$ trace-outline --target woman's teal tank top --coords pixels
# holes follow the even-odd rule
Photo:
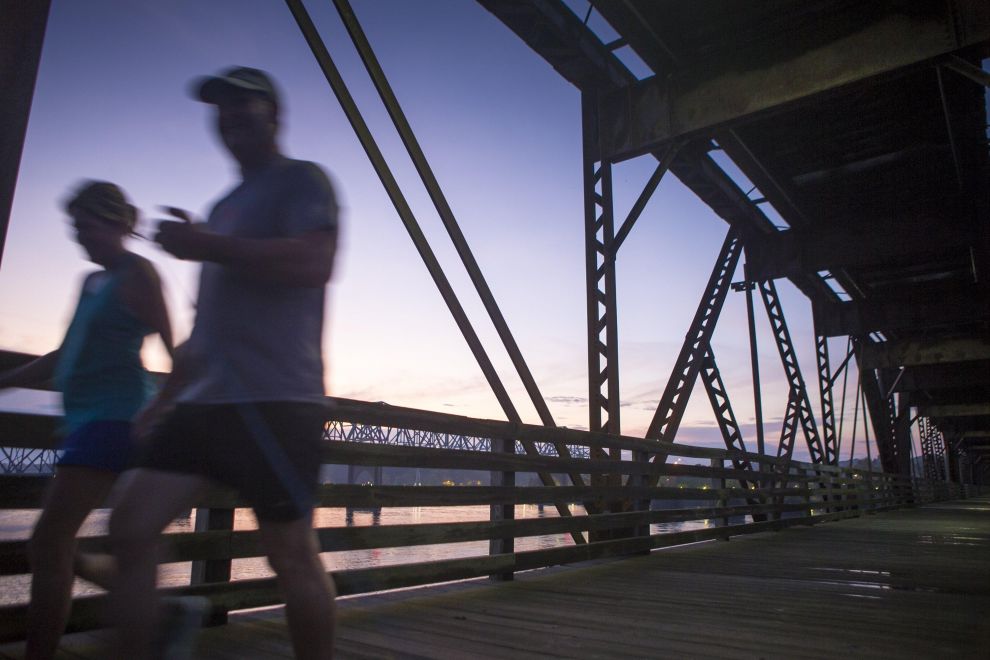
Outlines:
[[[152,331],[130,313],[121,302],[119,291],[122,279],[127,277],[138,256],[128,254],[129,261],[88,279],[62,344],[55,372],[55,383],[62,392],[64,409],[64,430],[67,434],[94,420],[129,420],[153,395],[152,381],[141,363],[140,354],[143,338]]]

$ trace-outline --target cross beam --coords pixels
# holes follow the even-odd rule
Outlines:
[[[940,364],[990,359],[990,339],[978,337],[931,340],[907,340],[864,344],[862,354],[863,368],[889,368],[905,366]]]
[[[990,372],[990,361],[972,361],[953,364],[950,369],[939,365],[920,365],[906,368],[894,388],[895,392],[951,390],[970,389],[987,385]]]
[[[697,134],[709,134],[717,128],[753,118],[798,103],[834,89],[930,61],[990,38],[990,5],[982,0],[956,0],[945,3],[930,3],[930,11],[903,13],[892,7],[883,15],[852,32],[820,45],[811,46],[788,59],[769,66],[754,57],[726,63],[688,63],[684,69],[655,76],[624,87],[602,98],[602,116],[601,147],[603,156],[615,162],[644,154],[671,140]],[[966,30],[958,30],[956,25],[966,25]]]
[[[960,258],[968,260],[971,247],[978,245],[979,240],[972,221],[947,214],[942,217],[899,218],[886,220],[870,218],[855,226],[827,226],[785,230],[766,235],[747,243],[749,276],[758,280],[792,277],[828,270],[875,267],[898,260],[906,263]],[[931,234],[933,228],[937,228],[939,240],[933,242]]]
[[[967,417],[990,416],[990,403],[972,403],[968,404],[955,404],[935,405],[919,406],[919,414],[934,418],[949,417]]]
[[[817,331],[826,336],[858,336],[877,331],[916,330],[990,321],[990,299],[980,295],[947,294],[942,291],[937,298],[928,300],[913,298],[906,300],[883,298],[844,302],[813,301],[813,312]]]

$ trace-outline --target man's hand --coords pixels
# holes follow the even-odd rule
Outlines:
[[[139,446],[146,445],[152,434],[159,424],[164,416],[172,407],[170,403],[163,401],[159,398],[156,398],[137,413],[132,421],[132,428],[131,433],[132,437]]]
[[[209,261],[213,251],[213,240],[216,235],[209,231],[203,223],[193,223],[190,214],[184,210],[173,207],[160,207],[166,212],[179,220],[164,220],[158,223],[158,230],[154,239],[165,251],[180,259],[198,261]]]

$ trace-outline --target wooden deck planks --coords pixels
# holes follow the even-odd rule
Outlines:
[[[629,559],[519,574],[515,582],[495,585],[482,581],[340,600],[337,651],[340,658],[796,658],[990,658],[990,497],[886,513],[810,527],[668,549]],[[291,658],[282,609],[233,614],[229,625],[202,631],[197,658]],[[66,636],[62,658],[101,658],[101,634]],[[0,646],[0,657],[21,658],[23,644]]]

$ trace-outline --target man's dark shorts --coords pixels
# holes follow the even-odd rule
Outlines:
[[[140,466],[158,470],[200,475],[235,489],[254,510],[260,521],[287,522],[299,519],[310,513],[316,501],[326,407],[321,404],[286,402],[258,402],[231,404],[179,404],[154,433]]]

